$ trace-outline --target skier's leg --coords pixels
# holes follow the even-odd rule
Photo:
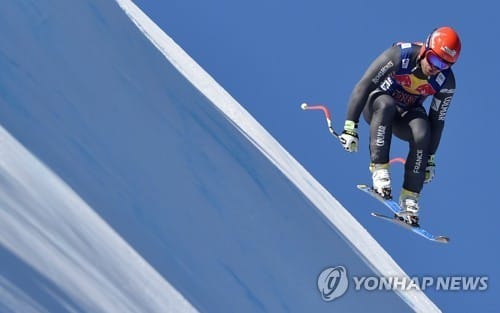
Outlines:
[[[392,124],[397,112],[397,104],[393,98],[385,94],[380,94],[373,97],[368,103],[364,111],[364,116],[370,127],[370,170],[372,174],[373,186],[375,191],[385,198],[392,198],[391,189],[391,182],[389,172],[389,155],[392,136]]]
[[[418,216],[419,210],[418,202],[425,178],[425,170],[427,162],[430,137],[430,126],[424,107],[419,107],[406,112],[402,116],[402,118],[396,121],[394,127],[394,134],[398,137],[409,142],[409,151],[405,167],[404,181],[403,186],[399,199],[400,206],[409,214],[404,217],[405,221],[413,225],[418,225],[419,220]]]
[[[397,105],[395,100],[390,96],[385,94],[381,94],[374,97],[374,99],[367,104],[363,113],[365,119],[370,126],[370,158],[372,163],[377,164],[384,164],[389,162],[389,155],[392,136],[392,124],[397,112]]]
[[[428,158],[430,139],[430,126],[426,112],[423,107],[417,107],[406,112],[394,125],[394,132],[397,137],[409,142],[409,151],[406,162],[403,188],[414,193],[420,193],[423,187],[425,176],[425,170]]]

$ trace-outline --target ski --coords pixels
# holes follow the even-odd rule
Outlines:
[[[356,186],[358,187],[357,188],[373,197],[381,202],[391,210],[394,214],[398,214],[402,212],[402,210],[397,202],[391,199],[386,199],[381,196],[373,190],[370,186],[364,184],[360,184]]]
[[[432,234],[419,226],[413,226],[401,220],[397,217],[390,217],[379,213],[373,212],[372,211],[371,215],[386,221],[391,222],[402,227],[411,231],[429,240],[442,243],[447,243],[451,240],[448,237],[444,236],[437,236]]]
[[[398,217],[396,215],[401,213],[403,211],[397,202],[391,199],[386,199],[382,197],[378,194],[370,187],[367,185],[361,184],[356,187],[366,193],[370,195],[374,198],[381,202],[390,209],[395,216],[394,217],[390,217],[379,213],[373,212],[370,214],[373,216],[389,222],[391,222],[415,233],[429,240],[441,243],[448,243],[450,240],[447,236],[436,236],[424,229],[420,226],[414,226],[407,223],[403,221]]]

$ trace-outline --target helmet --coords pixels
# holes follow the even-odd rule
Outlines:
[[[446,61],[450,63],[455,63],[458,59],[461,49],[461,43],[460,39],[458,35],[454,29],[450,27],[441,27],[434,30],[428,37],[425,44],[425,50],[431,50],[437,54],[441,58]]]

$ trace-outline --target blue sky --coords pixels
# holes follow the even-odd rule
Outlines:
[[[496,16],[496,5],[488,1],[453,3],[419,2],[406,7],[399,1],[374,2],[370,1],[351,1],[340,4],[332,1],[281,1],[257,0],[244,3],[226,0],[207,1],[195,0],[134,0],[139,6],[230,93],[370,231],[409,275],[489,275],[489,289],[485,292],[427,292],[432,300],[445,311],[454,312],[493,312],[499,310],[497,281],[500,276],[498,248],[492,245],[498,237],[497,222],[500,217],[494,196],[497,185],[499,151],[494,128],[500,113],[496,97],[498,63],[494,58],[499,47],[500,24]],[[431,231],[451,236],[452,242],[446,246],[428,242],[408,232],[370,217],[368,213],[374,210],[385,213],[384,208],[355,189],[356,184],[369,182],[367,127],[363,122],[360,127],[361,150],[356,155],[347,154],[329,134],[320,113],[300,111],[300,102],[321,103],[331,107],[335,127],[340,130],[344,119],[347,101],[354,85],[372,60],[395,41],[422,41],[432,29],[444,25],[454,26],[461,35],[463,46],[461,58],[454,68],[458,89],[448,115],[447,123],[437,158],[436,180],[425,187],[422,200],[422,224]],[[395,139],[392,150],[392,156],[406,156],[406,144]],[[397,164],[392,171],[395,190],[401,184],[402,168]]]

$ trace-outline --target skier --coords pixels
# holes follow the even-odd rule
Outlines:
[[[384,198],[392,198],[391,180],[389,170],[389,156],[392,134],[409,143],[409,152],[406,160],[403,187],[399,197],[399,203],[404,212],[400,218],[411,225],[418,226],[419,199],[423,184],[433,180],[435,169],[435,156],[444,126],[445,117],[455,90],[455,79],[451,67],[458,59],[461,48],[461,43],[458,35],[452,27],[440,27],[431,32],[425,43],[398,43],[385,51],[372,63],[355,87],[349,101],[344,129],[339,138],[345,150],[356,153],[358,146],[358,122],[362,112],[370,128],[370,169],[372,176],[374,190]],[[423,105],[426,98],[432,95],[433,97],[428,114]]]

